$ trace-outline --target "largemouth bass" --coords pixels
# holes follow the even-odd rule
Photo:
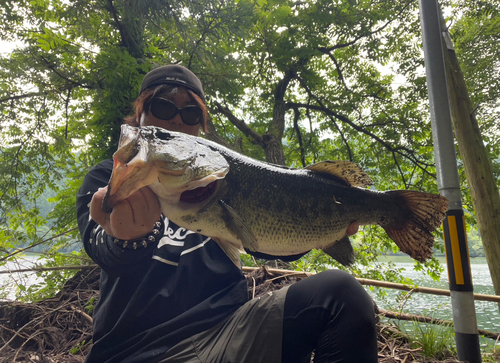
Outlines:
[[[314,248],[321,249],[344,265],[354,262],[354,251],[345,231],[353,221],[362,225],[379,224],[401,250],[422,263],[431,256],[434,239],[432,233],[440,224],[448,208],[448,200],[439,195],[407,190],[379,192],[365,189],[372,181],[357,164],[344,161],[324,161],[302,169],[292,169],[254,160],[208,140],[151,126],[139,128],[123,125],[118,149],[114,155],[114,167],[102,209],[109,213],[115,204],[145,186],[149,186],[158,197],[164,215],[180,226],[210,237],[217,242],[235,264],[240,265],[239,253],[244,249],[265,256],[292,256],[304,254]]]

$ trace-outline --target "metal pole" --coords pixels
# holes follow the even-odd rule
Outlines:
[[[481,356],[473,293],[473,289],[462,204],[451,117],[449,102],[438,5],[437,0],[419,0],[424,52],[429,99],[437,177],[440,194],[446,197],[449,201],[449,210],[443,225],[453,316],[458,357],[460,361],[467,361],[471,363],[481,363]]]

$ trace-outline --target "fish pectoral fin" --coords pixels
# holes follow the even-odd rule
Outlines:
[[[242,266],[241,261],[240,254],[243,253],[241,250],[229,242],[222,240],[213,238],[213,239],[236,266],[241,269]]]
[[[355,253],[350,240],[348,236],[345,236],[334,244],[323,249],[324,252],[336,260],[344,266],[348,266],[354,263],[355,257]]]
[[[339,178],[350,186],[357,187],[365,187],[373,184],[373,182],[361,167],[353,162],[345,161],[323,161],[318,163],[307,166],[306,169],[328,176]]]
[[[222,207],[225,212],[225,220],[227,228],[237,237],[241,240],[243,247],[251,251],[257,251],[259,247],[258,242],[250,227],[248,227],[238,213],[231,207],[222,200],[219,200],[219,203]]]

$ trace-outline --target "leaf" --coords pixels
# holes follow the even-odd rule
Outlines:
[[[131,113],[143,77],[153,67],[175,62],[189,67],[202,79],[215,132],[247,155],[260,160],[271,160],[276,152],[287,165],[299,167],[325,160],[350,160],[359,164],[374,181],[376,190],[409,189],[437,192],[436,175],[420,38],[421,33],[417,2],[357,1],[306,0],[301,2],[262,0],[171,2],[167,8],[162,1],[134,2],[114,1],[116,14],[96,0],[79,2],[32,0],[21,0],[2,9],[1,38],[17,41],[19,45],[12,53],[0,55],[0,222],[1,257],[8,259],[16,249],[41,244],[31,250],[47,251],[52,264],[66,263],[56,252],[82,249],[77,229],[55,240],[50,237],[76,228],[75,195],[87,170],[115,151],[123,118]],[[498,9],[488,2],[463,1],[450,2],[450,29],[488,147],[494,170],[500,183],[500,153],[498,109],[499,90],[498,73],[499,22]],[[379,254],[394,253],[395,246],[377,228],[367,228],[360,232],[356,247],[360,260],[351,273],[402,280],[397,272],[378,271],[373,267]],[[320,270],[333,263],[319,252],[313,252],[296,264],[297,268]],[[68,274],[45,275],[47,289],[33,289],[32,297],[49,295]],[[474,223],[469,191],[460,165],[464,203],[472,214],[466,218]],[[420,267],[435,278],[440,274],[437,262]],[[481,243],[478,235],[472,245],[476,250]],[[216,105],[216,101],[230,112],[223,113]],[[242,121],[238,126],[230,115]],[[438,241],[436,252],[443,248]]]

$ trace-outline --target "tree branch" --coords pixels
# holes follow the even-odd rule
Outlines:
[[[405,186],[406,189],[408,186],[406,182],[406,179],[402,170],[397,159],[395,152],[392,152],[393,159],[396,165],[400,175],[401,175],[403,183]]]
[[[115,24],[119,32],[121,40],[122,45],[126,48],[126,43],[124,31],[122,26],[118,18],[118,16],[115,6],[114,8],[113,0],[108,0],[109,10],[110,11],[113,18]]]
[[[353,155],[349,144],[344,134],[332,115],[329,115],[329,117],[332,122],[341,136],[343,142],[346,146],[349,156],[349,160],[353,162]],[[312,98],[316,100],[320,105],[321,107],[325,108],[325,107],[321,101],[312,92],[305,84],[302,79],[300,81],[302,85],[305,89],[308,94],[309,98],[308,102],[308,106],[310,106],[310,99]],[[310,109],[308,107],[307,112],[309,113]]]
[[[79,270],[87,268],[98,268],[99,266],[95,264],[90,264],[92,265],[86,265],[68,266],[46,267],[42,267],[38,268],[38,267],[29,268],[13,270],[0,270],[0,274],[25,273],[23,272],[41,272],[50,271],[73,270]]]
[[[31,92],[33,93],[22,94],[24,95],[11,96],[6,98],[0,99],[0,103],[7,101],[17,100],[21,99],[26,98],[37,96],[44,96],[47,94],[43,92]]]
[[[56,74],[61,78],[70,83],[73,85],[88,89],[93,89],[93,87],[83,84],[80,83],[69,78],[65,76],[55,68],[55,66],[48,61],[45,57],[41,56],[40,57],[42,60],[50,70]]]
[[[338,63],[336,59],[331,52],[327,52],[328,55],[335,65],[339,76],[338,76],[346,91],[348,94],[350,91],[350,90],[345,82],[344,76],[339,64]]]
[[[339,49],[343,48],[348,47],[355,44],[356,42],[364,37],[365,37],[369,34],[364,34],[366,35],[362,35],[355,37],[355,39],[349,42],[335,45],[330,47],[318,47],[317,49],[321,52],[326,54],[332,51],[332,50]]]
[[[207,122],[207,131],[208,131],[205,135],[206,138],[228,148],[232,148],[226,140],[221,136],[220,136],[215,127],[210,117],[208,117]]]
[[[291,80],[295,78],[297,74],[295,67],[293,67],[287,71],[282,79],[278,82],[275,93],[274,97],[275,101],[273,113],[273,119],[269,128],[268,131],[276,130],[278,134],[276,137],[280,137],[283,135],[284,131],[285,122],[284,118],[284,114],[286,110],[286,105],[284,99],[285,94],[288,86]],[[304,61],[300,61],[301,64]]]
[[[330,115],[343,122],[347,124],[357,131],[362,133],[370,137],[379,143],[392,153],[393,152],[401,155],[411,161],[416,165],[426,174],[434,178],[436,177],[435,174],[428,172],[423,166],[427,167],[432,165],[424,163],[420,161],[414,157],[414,152],[404,147],[394,147],[389,144],[376,135],[362,127],[359,126],[354,123],[348,118],[333,111],[323,106],[318,106],[299,103],[287,103],[288,108],[300,107],[307,108],[325,113],[326,115]]]
[[[27,247],[17,250],[14,252],[2,258],[0,258],[0,262],[4,261],[9,258],[15,255],[30,249],[39,245],[47,242],[62,236],[71,232],[77,229],[76,227],[71,229],[57,235],[53,236],[49,238],[35,243]]]
[[[223,106],[219,102],[213,101],[217,108],[217,111],[222,114],[234,125],[248,138],[252,140],[257,144],[264,148],[265,144],[263,139],[261,135],[256,132],[251,128],[242,120],[238,119],[229,109]]]
[[[408,8],[412,1],[410,0],[405,5],[394,17],[378,28],[372,31],[360,35],[356,37],[352,41],[345,43],[339,44],[329,47],[319,47],[317,48],[319,51],[324,53],[331,52],[332,50],[344,48],[353,45],[362,38],[370,36],[378,33],[385,29],[390,24],[396,20],[400,20],[400,15]]]
[[[68,133],[69,119],[69,115],[68,111],[71,94],[72,89],[70,87],[67,92],[67,96],[65,102],[65,116],[66,120],[65,131],[65,139],[68,140]]]
[[[328,55],[329,57],[335,65],[337,71],[339,76],[338,77],[345,89],[348,95],[349,99],[351,99],[350,94],[349,95],[350,90],[347,85],[344,78],[343,73],[336,59],[332,53],[333,50],[347,47],[353,45],[362,38],[367,37],[382,31],[391,23],[400,16],[405,9],[409,6],[410,2],[407,2],[406,4],[396,16],[377,29],[373,31],[357,36],[353,41],[329,47],[318,47],[317,49],[321,52]],[[378,97],[378,94],[381,90],[374,95],[366,95],[361,97],[371,97],[383,100],[382,98]]]
[[[207,34],[212,30],[212,26],[215,22],[215,16],[213,16],[211,20],[202,30],[198,40],[195,41],[195,46],[192,53],[191,53],[187,67],[190,69],[192,64],[193,59],[197,50]],[[219,6],[217,10],[215,15],[218,16],[221,10],[221,4],[218,4]]]
[[[283,150],[282,139],[285,128],[285,115],[287,108],[286,109],[285,95],[291,80],[297,77],[297,69],[304,65],[308,60],[308,58],[301,58],[298,62],[294,63],[290,67],[285,73],[283,77],[277,84],[274,93],[274,98],[273,117],[267,131],[263,136],[263,140],[265,144],[266,160],[269,162],[281,165],[286,165],[285,155]]]
[[[294,108],[294,129],[297,134],[297,136],[300,148],[302,166],[305,168],[306,167],[305,156],[305,152],[303,143],[300,129],[298,125],[298,121],[300,117],[300,112],[298,108]]]

